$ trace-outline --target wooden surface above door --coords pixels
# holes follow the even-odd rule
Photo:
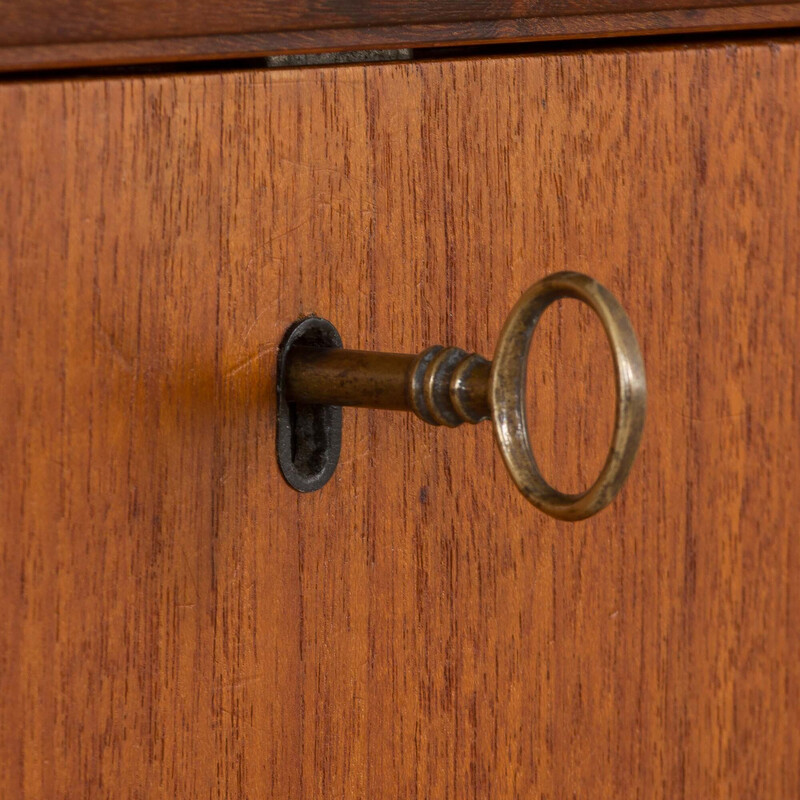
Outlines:
[[[473,0],[429,0],[425,2],[406,3],[383,0],[371,4],[348,0],[289,2],[278,0],[238,2],[231,0],[187,0],[179,5],[169,0],[79,0],[0,0],[0,71],[31,70],[106,65],[252,57],[276,54],[355,49],[466,45],[668,33],[777,28],[800,25],[800,3],[728,2],[717,0],[593,0],[586,2],[559,0],[484,3]]]

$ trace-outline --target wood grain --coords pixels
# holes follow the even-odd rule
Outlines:
[[[633,0],[629,2],[559,0],[481,3],[469,0],[416,3],[374,2],[281,3],[270,0],[254,3],[195,0],[182,3],[177,15],[174,3],[157,0],[116,0],[109,2],[62,0],[0,0],[0,72],[262,57],[268,55],[349,50],[454,46],[646,35],[787,28],[800,25],[800,2],[779,3],[708,0]]]
[[[788,798],[800,795],[800,553],[798,549],[800,252],[800,43],[757,44],[201,75],[7,84],[1,87],[0,392],[0,795],[9,798],[341,797]],[[486,427],[434,430],[407,416],[357,410],[346,414],[341,467],[324,491],[301,497],[281,482],[274,456],[275,347],[289,322],[312,311],[333,319],[348,346],[409,351],[440,341],[491,354],[502,320],[521,290],[547,272],[568,268],[590,272],[619,296],[640,333],[650,388],[649,417],[639,461],[615,506],[585,524],[558,523],[535,512],[514,492]],[[591,318],[568,304],[547,313],[535,348],[533,413],[542,468],[562,487],[590,480],[607,437],[612,400],[604,346]]]
[[[646,12],[674,9],[731,8],[746,6],[770,5],[770,0],[587,0],[498,0],[488,3],[477,0],[427,0],[423,2],[399,2],[395,0],[378,0],[368,3],[350,0],[184,0],[179,7],[167,0],[0,0],[0,9],[4,22],[0,35],[0,44],[7,45],[100,41],[341,28],[360,28],[382,26],[568,16],[599,13]]]

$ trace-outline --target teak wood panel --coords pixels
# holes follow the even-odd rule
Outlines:
[[[366,3],[343,0],[316,2],[197,0],[182,2],[178,13],[173,0],[106,0],[0,0],[0,72],[238,58],[282,54],[374,48],[451,46],[675,33],[774,29],[800,25],[800,2],[769,3],[762,0],[596,0],[587,3],[574,0],[504,0],[488,3],[471,0],[430,0],[414,3],[387,1]]]
[[[768,43],[700,49],[622,51],[452,62],[4,85],[0,90],[3,225],[0,229],[0,562],[0,794],[7,798],[190,797],[538,797],[791,798],[800,793],[800,555],[798,546],[800,254],[800,45]],[[547,272],[566,268],[589,271],[622,299],[641,338],[650,384],[649,416],[640,457],[618,502],[585,524],[558,523],[534,511],[511,488],[487,425],[445,431],[387,412],[346,411],[340,470],[324,491],[301,497],[281,482],[274,455],[275,348],[289,322],[313,311],[335,321],[348,346],[411,351],[441,341],[490,354],[502,320],[520,291]],[[595,324],[567,303],[544,318],[533,370],[537,449],[546,472],[562,485],[590,479],[610,429],[609,360]]]

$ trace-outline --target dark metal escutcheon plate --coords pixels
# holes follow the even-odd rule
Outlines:
[[[278,462],[283,476],[289,485],[301,492],[312,492],[324,486],[334,473],[339,460],[341,445],[342,411],[341,406],[303,404],[287,401],[284,388],[289,354],[292,347],[341,348],[342,342],[338,332],[331,322],[322,318],[311,316],[294,323],[286,332],[279,348],[277,368],[277,426],[276,445]]]

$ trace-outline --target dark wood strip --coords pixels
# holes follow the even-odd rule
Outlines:
[[[0,71],[38,70],[111,65],[259,57],[265,55],[372,48],[421,47],[545,41],[615,36],[777,28],[800,25],[800,3],[752,4],[710,8],[697,3],[691,8],[577,14],[568,12],[575,5],[570,3],[548,3],[547,7],[558,6],[559,13],[518,17],[449,20],[436,22],[404,22],[399,24],[347,27],[347,19],[335,14],[325,16],[320,12],[309,14],[309,20],[328,23],[325,27],[281,29],[273,27],[259,31],[122,39],[105,24],[98,24],[94,39],[87,24],[86,41],[66,41],[76,35],[74,27],[64,36],[46,43],[9,44],[0,48]],[[241,18],[250,26],[254,16],[243,12],[239,17],[231,11],[233,20]],[[381,15],[373,9],[373,19],[392,19],[390,14]],[[582,5],[594,8],[610,5],[602,2]],[[0,41],[10,41],[7,28]],[[429,11],[416,16],[423,19],[434,13]],[[655,3],[641,3],[637,6],[651,8]],[[354,19],[359,22],[364,15],[355,15]],[[441,9],[448,3],[433,4]],[[166,26],[164,30],[184,28]]]
[[[444,23],[464,23],[492,20],[557,17],[601,13],[644,12],[677,9],[770,5],[769,0],[550,0],[428,0],[416,2],[345,0],[184,0],[180,3],[167,0],[0,0],[0,45],[75,43],[91,41],[123,40],[342,28],[363,28],[379,26]]]

